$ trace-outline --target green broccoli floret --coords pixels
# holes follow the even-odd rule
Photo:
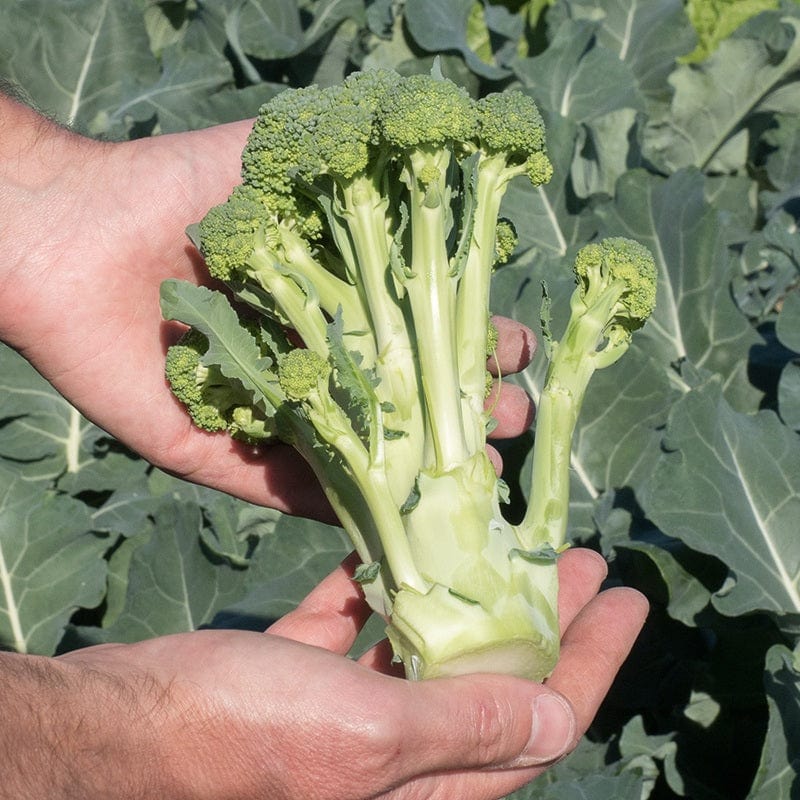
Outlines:
[[[306,400],[313,391],[318,390],[321,381],[327,381],[331,368],[327,360],[312,350],[297,348],[285,355],[281,361],[279,369],[279,383],[288,400],[299,402]]]
[[[512,222],[507,219],[500,219],[496,225],[495,238],[495,250],[494,261],[495,265],[501,265],[507,263],[518,246],[518,238],[516,230]]]
[[[244,390],[238,382],[227,379],[216,365],[205,365],[202,360],[208,349],[208,338],[197,330],[191,329],[167,350],[165,373],[173,393],[186,407],[193,421],[199,428],[211,432],[227,430],[233,436],[251,441],[270,438],[272,433],[263,414],[259,416],[252,406],[252,396]]]
[[[565,538],[569,493],[570,450],[574,430],[589,381],[595,371],[615,363],[629,348],[632,332],[642,326],[655,308],[657,273],[654,259],[648,248],[627,238],[618,237],[587,245],[577,253],[574,264],[576,286],[571,299],[571,314],[562,339],[550,345],[551,354],[544,386],[538,404],[533,462],[534,484],[522,528],[527,528],[535,544],[563,542]]]
[[[336,87],[286,90],[261,107],[242,156],[242,181],[225,204],[210,210],[199,226],[199,246],[211,271],[260,323],[254,331],[224,294],[170,280],[161,291],[164,316],[190,324],[213,345],[170,351],[167,370],[175,391],[199,425],[257,438],[262,426],[296,448],[311,465],[367,569],[359,573],[367,600],[387,621],[387,636],[412,679],[490,669],[540,679],[550,674],[558,654],[557,575],[553,554],[564,544],[566,509],[559,475],[550,478],[547,465],[533,477],[547,508],[555,484],[560,518],[545,530],[535,515],[514,526],[501,513],[502,488],[486,452],[488,375],[485,361],[496,346],[496,332],[489,320],[489,290],[494,267],[508,260],[518,243],[512,223],[500,219],[500,206],[510,182],[519,177],[539,189],[552,175],[542,119],[531,97],[516,90],[475,99],[435,69],[432,74],[403,77],[387,70],[356,72]],[[553,386],[579,406],[581,381],[627,346],[630,331],[641,324],[654,273],[642,267],[645,252],[613,239],[580,252],[577,262],[579,282],[573,302],[575,318],[555,352]],[[567,423],[549,421],[547,410],[535,443],[553,440],[568,454]],[[563,366],[561,359],[569,352],[586,364]]]
[[[255,238],[259,231],[271,223],[265,206],[260,200],[257,192],[250,187],[237,186],[227,202],[211,209],[201,221],[198,227],[202,245],[202,253],[210,274],[221,281],[230,281],[246,269],[255,248]]]

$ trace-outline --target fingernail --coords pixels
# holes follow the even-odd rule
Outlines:
[[[514,766],[532,766],[551,762],[562,756],[573,746],[576,726],[574,714],[566,700],[556,694],[548,693],[536,698],[533,705],[533,715],[531,735],[525,750],[514,762]]]

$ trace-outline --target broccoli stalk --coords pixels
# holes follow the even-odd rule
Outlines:
[[[373,609],[384,617],[395,654],[413,679],[491,669],[541,680],[553,670],[559,647],[556,554],[565,541],[570,438],[590,372],[617,359],[652,305],[656,276],[647,252],[624,239],[589,246],[578,254],[573,318],[555,355],[539,414],[531,508],[520,526],[511,525],[501,514],[502,487],[486,454],[486,360],[493,333],[489,319],[490,282],[494,266],[507,260],[516,243],[513,227],[499,216],[505,190],[518,177],[539,186],[551,177],[543,123],[533,100],[516,90],[476,100],[439,74],[404,78],[379,69],[352,75],[341,86],[284,91],[261,108],[242,156],[242,181],[225,203],[210,210],[193,234],[211,275],[227,284],[235,302],[219,292],[172,280],[162,286],[162,313],[191,326],[190,334],[167,353],[167,379],[199,427],[256,442],[278,439],[293,445],[310,464],[363,562],[357,576]]]

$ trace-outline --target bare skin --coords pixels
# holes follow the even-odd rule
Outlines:
[[[571,749],[588,726],[643,623],[647,604],[639,594],[623,588],[597,594],[606,570],[603,560],[589,551],[574,550],[560,560],[563,657],[546,685],[488,674],[413,684],[397,677],[381,645],[357,662],[344,657],[368,614],[347,562],[265,635],[235,631],[192,632],[133,644],[89,648],[55,659],[0,653],[5,705],[0,731],[0,759],[5,766],[0,797],[53,798],[268,798],[272,800],[358,800],[362,798],[487,800],[503,796],[529,780]],[[274,508],[330,519],[330,512],[308,471],[290,449],[279,446],[259,451],[196,430],[163,382],[163,357],[180,330],[160,320],[157,289],[166,276],[204,281],[202,263],[184,237],[184,227],[226,196],[238,179],[239,156],[249,122],[116,145],[88,141],[58,128],[12,100],[0,97],[0,338],[21,352],[81,412],[151,462],[182,477]],[[505,374],[528,363],[535,343],[528,329],[501,319],[497,364]],[[500,435],[512,436],[528,428],[533,410],[525,394],[506,383],[496,406]]]
[[[498,675],[479,675],[412,683],[391,674],[383,644],[357,662],[344,657],[367,614],[356,585],[351,580],[352,558],[319,585],[299,607],[263,634],[238,631],[197,631],[132,644],[95,646],[54,659],[0,654],[4,686],[4,721],[0,728],[0,753],[5,767],[0,797],[46,800],[65,798],[169,798],[173,800],[376,800],[488,800],[501,797],[532,780],[572,748],[589,725],[646,614],[646,601],[634,590],[616,589],[596,595],[606,567],[595,553],[575,549],[561,560],[563,653],[554,674],[545,685]]]

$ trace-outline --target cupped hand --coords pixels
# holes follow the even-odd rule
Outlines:
[[[93,142],[38,121],[37,137],[26,151],[22,178],[4,177],[10,190],[0,197],[0,212],[4,220],[4,267],[0,267],[0,338],[17,348],[65,397],[87,417],[154,464],[191,481],[218,488],[245,499],[307,516],[330,519],[331,513],[311,472],[290,448],[278,444],[258,450],[233,441],[225,434],[207,434],[194,427],[165,384],[163,372],[165,348],[179,336],[179,329],[160,320],[159,285],[168,276],[199,282],[207,279],[201,259],[184,234],[186,226],[200,219],[210,207],[224,200],[239,179],[240,154],[251,125],[246,121],[196,131],[115,144]],[[529,400],[518,388],[505,383],[494,411],[500,422],[494,435],[512,436],[526,429],[532,417]],[[503,320],[497,361],[504,374],[521,369],[531,358],[534,341],[530,330]]]
[[[501,797],[530,781],[573,747],[590,723],[647,615],[645,601],[635,590],[615,589],[595,595],[605,575],[605,562],[591,551],[573,550],[560,559],[562,652],[557,668],[545,685],[498,675],[475,675],[413,683],[388,674],[383,643],[355,661],[345,657],[368,613],[355,583],[350,579],[352,559],[321,583],[295,611],[276,623],[265,635],[238,631],[204,631],[170,636],[130,645],[110,645],[76,651],[58,659],[65,669],[113,688],[113,698],[91,696],[92,715],[109,715],[109,732],[118,747],[140,748],[140,763],[158,763],[159,770],[145,770],[136,788],[157,796],[203,800],[269,798],[273,800],[452,800],[488,800]],[[97,719],[85,723],[103,729]],[[119,714],[130,722],[119,727]],[[139,773],[127,775],[132,786]]]

